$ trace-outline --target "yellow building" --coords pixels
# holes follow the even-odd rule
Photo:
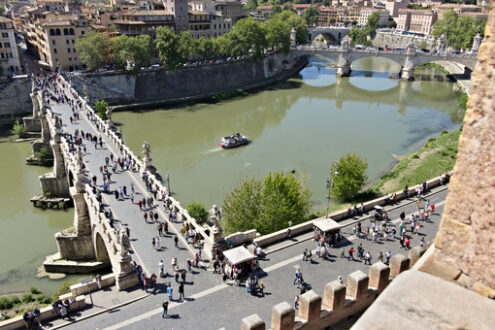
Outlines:
[[[52,69],[58,68],[71,71],[83,68],[79,58],[79,54],[75,46],[77,37],[84,37],[91,27],[83,20],[76,17],[69,19],[48,20],[37,25],[38,48],[40,60]]]

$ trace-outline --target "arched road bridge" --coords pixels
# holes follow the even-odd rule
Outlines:
[[[443,51],[432,53],[417,52],[415,46],[411,43],[406,49],[399,51],[384,51],[365,49],[356,49],[351,46],[351,41],[349,37],[344,37],[339,47],[328,48],[305,45],[295,46],[294,44],[290,53],[295,56],[310,54],[314,54],[323,55],[333,60],[337,63],[337,76],[348,76],[351,71],[351,65],[353,61],[367,57],[382,57],[390,59],[400,64],[401,68],[400,78],[410,80],[414,79],[414,70],[415,66],[436,61],[459,63],[469,70],[473,71],[477,61],[477,54],[468,55],[451,53],[453,52]]]

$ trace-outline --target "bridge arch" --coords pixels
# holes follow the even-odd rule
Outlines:
[[[340,44],[341,37],[339,32],[339,35],[335,36],[331,33],[321,33],[315,36],[314,36],[312,40],[310,40],[311,43],[315,43],[314,42],[319,40],[319,38],[323,39],[324,43],[327,45],[336,45]]]
[[[94,243],[96,258],[97,261],[110,264],[110,258],[103,238],[101,234],[97,231],[95,231],[94,236]]]

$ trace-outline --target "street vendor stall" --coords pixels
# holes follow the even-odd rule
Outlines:
[[[237,279],[248,274],[251,268],[252,263],[255,259],[255,256],[243,246],[240,246],[235,248],[223,251],[224,259],[222,264],[222,268],[223,274],[232,279],[234,278],[234,272],[238,273],[237,274]]]
[[[334,220],[330,218],[323,219],[315,220],[313,223],[315,234],[315,236],[326,237],[324,238],[330,242],[330,244],[334,244],[340,240],[340,230],[343,226]]]

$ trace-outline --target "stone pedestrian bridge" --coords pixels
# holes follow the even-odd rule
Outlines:
[[[464,66],[465,70],[473,71],[477,61],[476,54],[469,55],[461,54],[457,54],[443,50],[433,53],[418,52],[412,43],[405,50],[386,51],[382,51],[375,49],[357,49],[351,46],[350,38],[344,37],[339,47],[320,47],[312,45],[306,45],[292,46],[291,55],[296,56],[307,54],[324,56],[336,62],[338,76],[349,76],[351,71],[351,65],[353,61],[363,58],[370,57],[383,57],[395,61],[401,65],[400,78],[410,80],[414,79],[414,68],[419,65],[426,63],[441,61],[442,62],[449,62],[458,63]]]
[[[79,111],[80,120],[71,121],[72,109],[68,103],[59,103],[49,100],[47,90],[39,90],[34,81],[31,96],[33,107],[33,115],[23,119],[29,130],[41,133],[41,139],[33,144],[33,151],[39,151],[43,146],[52,151],[54,160],[53,171],[40,177],[43,195],[53,197],[69,197],[73,199],[75,210],[73,226],[55,234],[59,252],[45,261],[44,266],[47,271],[69,273],[93,272],[106,267],[111,267],[117,287],[121,290],[134,286],[139,281],[132,260],[141,265],[148,276],[157,271],[157,260],[148,253],[152,248],[149,243],[157,234],[156,225],[153,221],[143,223],[143,212],[127,197],[122,200],[114,198],[113,191],[125,185],[130,189],[130,183],[134,185],[136,192],[136,201],[149,196],[162,196],[169,201],[169,209],[177,213],[177,222],[187,222],[196,233],[200,235],[206,257],[212,258],[222,237],[218,224],[211,226],[200,226],[161,183],[151,162],[150,148],[147,143],[142,159],[135,155],[124,143],[120,134],[115,133],[111,119],[104,121],[99,118],[85,100],[76,93],[60,75],[57,79],[58,86],[64,86],[64,93],[82,105]],[[113,174],[110,183],[111,194],[105,194],[99,185],[93,185],[91,179],[94,175],[101,184],[100,167],[112,153],[115,159],[127,157],[132,165],[130,170],[118,170]],[[169,231],[177,235],[183,247],[174,253],[182,260],[191,259],[195,252],[187,243],[174,224],[169,223]],[[75,129],[102,138],[103,147],[95,148],[91,142],[83,138],[82,145],[77,145],[69,138],[69,134],[74,135]],[[155,203],[152,211],[159,214],[159,220],[164,223],[168,217],[162,206]],[[143,183],[143,174],[149,178],[147,184]],[[126,233],[126,228],[130,228],[130,238]],[[102,200],[97,196],[101,191]]]

